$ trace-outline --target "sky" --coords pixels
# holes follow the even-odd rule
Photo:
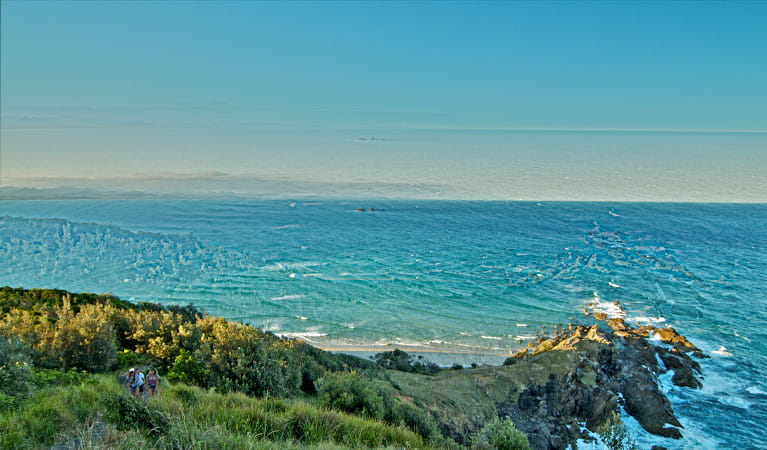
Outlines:
[[[767,2],[337,2],[50,2],[2,1],[0,81],[0,186],[116,185],[134,189],[165,184],[165,190],[192,189],[258,193],[264,180],[280,181],[280,189],[317,194],[365,189],[372,194],[437,198],[710,201],[767,201]]]

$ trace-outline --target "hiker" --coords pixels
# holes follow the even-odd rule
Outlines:
[[[129,369],[128,381],[129,387],[131,394],[137,397],[141,396],[144,391],[144,384],[145,378],[143,373],[133,368]]]
[[[152,367],[149,371],[146,377],[146,382],[149,393],[151,397],[154,397],[158,392],[160,377],[156,369]]]

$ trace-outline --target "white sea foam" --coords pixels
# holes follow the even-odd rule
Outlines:
[[[276,226],[270,228],[273,230],[279,230],[286,229],[299,228],[303,226],[304,225],[298,224],[286,224],[288,225]]]
[[[618,302],[609,302],[602,299],[597,292],[593,292],[592,300],[589,304],[589,308],[595,312],[601,312],[606,314],[610,318],[625,318],[626,313]]]
[[[296,315],[298,316],[294,316],[300,320],[304,321],[308,320],[308,318],[304,316]]]
[[[297,294],[295,295],[288,295],[273,297],[271,297],[271,300],[277,301],[284,300],[290,300],[304,298],[305,296],[306,295]]]
[[[393,343],[393,345],[401,346],[414,347],[428,347],[428,345],[424,343],[415,341],[406,340],[398,338]]]
[[[502,338],[501,337],[491,336],[486,336],[482,335],[484,336],[479,336],[483,339],[494,340],[502,340]]]
[[[763,390],[756,386],[750,386],[746,388],[746,391],[754,395],[767,395],[767,393]]]
[[[662,317],[644,316],[634,316],[636,317],[632,317],[628,318],[633,322],[640,323],[648,323],[657,324],[666,322],[666,319]]]
[[[529,324],[521,323],[517,323],[516,326],[519,327],[527,327],[528,325]]]
[[[740,335],[737,330],[736,332],[735,330],[734,335],[737,337],[739,337],[744,340],[748,342],[752,342],[751,339],[745,336]]]
[[[531,340],[536,339],[536,336],[528,335],[519,335],[515,337],[515,338],[519,340]]]
[[[730,357],[734,355],[730,352],[728,352],[725,346],[720,346],[719,349],[710,352],[713,354],[724,357]]]
[[[298,332],[286,332],[274,333],[279,336],[291,338],[296,338],[317,337],[322,337],[327,336],[327,333],[324,333],[316,331],[302,331]]]
[[[608,285],[611,287],[616,288],[616,289],[622,287],[616,283],[615,283],[612,281],[608,281]]]

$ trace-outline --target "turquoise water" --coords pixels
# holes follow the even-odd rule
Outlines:
[[[323,346],[373,350],[394,345],[431,352],[460,361],[498,361],[541,329],[584,319],[581,310],[590,302],[622,301],[630,321],[673,326],[713,357],[703,361],[704,388],[699,391],[678,388],[661,379],[686,429],[682,442],[647,437],[632,427],[640,442],[660,443],[670,448],[763,448],[767,446],[767,369],[767,297],[764,292],[767,279],[767,205],[695,204],[381,201],[120,200],[4,201],[0,207],[0,284],[114,293],[123,298],[148,301],[192,303],[209,312],[245,321],[283,335],[299,336]]]

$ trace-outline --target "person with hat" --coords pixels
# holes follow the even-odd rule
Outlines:
[[[129,389],[134,396],[138,397],[143,395],[144,387],[144,376],[142,372],[134,368],[130,368],[128,376],[127,383],[129,385]]]

